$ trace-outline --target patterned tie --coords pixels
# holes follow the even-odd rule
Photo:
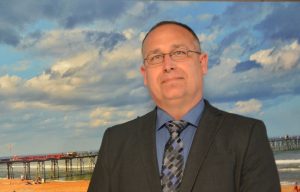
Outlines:
[[[182,120],[178,121],[170,121],[165,124],[168,129],[170,133],[170,138],[167,143],[165,147],[164,155],[161,173],[161,179],[162,191],[165,192],[177,192],[179,189],[181,182],[183,174],[183,167],[184,163],[183,152],[183,143],[180,137],[179,136],[180,132],[186,127],[188,123]]]

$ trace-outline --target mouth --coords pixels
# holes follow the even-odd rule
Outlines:
[[[181,77],[176,77],[172,78],[167,78],[163,80],[162,79],[162,84],[172,82],[173,81],[182,80],[185,78]]]

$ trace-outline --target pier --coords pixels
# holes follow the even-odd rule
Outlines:
[[[41,155],[16,156],[5,158],[0,158],[0,165],[5,166],[7,171],[7,178],[11,179],[15,178],[15,170],[14,170],[17,166],[22,167],[22,173],[21,175],[22,179],[30,180],[36,178],[42,178],[45,182],[47,178],[48,179],[58,179],[64,177],[70,177],[78,175],[91,174],[95,166],[98,152],[73,152],[69,153],[62,153]],[[289,136],[287,135],[283,137],[269,138],[269,142],[271,147],[274,152],[283,151],[300,150],[300,136]]]
[[[296,150],[300,150],[300,136],[291,136],[287,135],[284,137],[270,138],[269,140],[272,150],[277,152],[278,151],[285,151]]]
[[[6,165],[7,171],[7,178],[11,179],[15,178],[15,173],[14,166],[22,166],[22,171],[21,178],[27,180],[40,178],[46,181],[46,179],[58,179],[62,177],[71,177],[77,175],[83,175],[88,173],[92,173],[96,162],[96,157],[98,156],[98,152],[73,152],[69,153],[62,153],[42,155],[15,156],[7,158],[0,158],[0,165]],[[48,171],[46,171],[46,166],[50,167]]]

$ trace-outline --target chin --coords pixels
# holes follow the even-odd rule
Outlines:
[[[164,97],[165,99],[170,100],[177,100],[183,98],[184,94],[182,93],[178,93],[176,94],[165,94]]]

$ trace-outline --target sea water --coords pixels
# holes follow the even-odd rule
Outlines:
[[[300,183],[300,150],[296,150],[292,151],[274,152],[275,159],[279,174],[280,178],[281,184],[293,184],[296,182]]]

